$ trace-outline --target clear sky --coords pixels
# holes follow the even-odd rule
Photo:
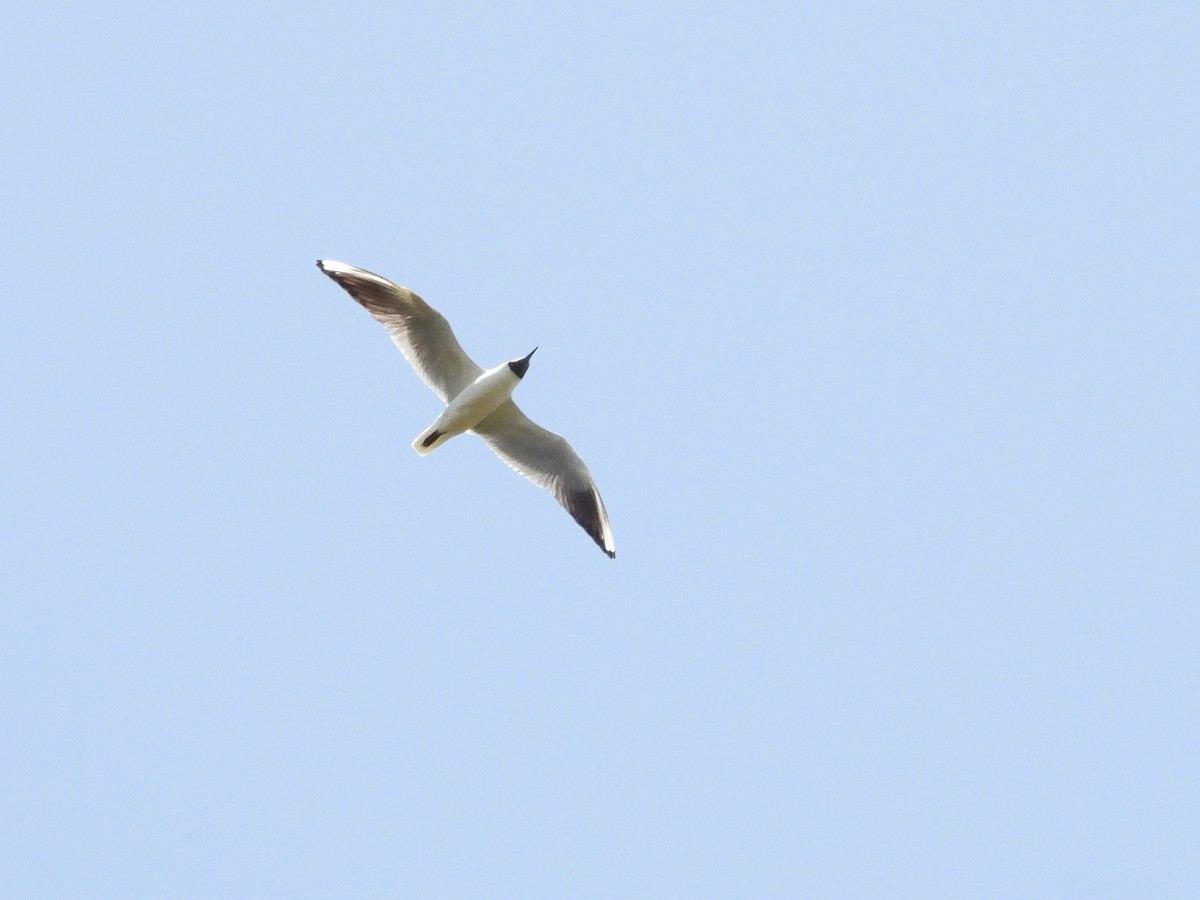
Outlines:
[[[0,226],[7,261],[0,357],[0,895],[25,898],[400,897],[1197,897],[1200,890],[1200,613],[1200,364],[1200,8],[1193,3],[216,4],[24,4],[7,11],[0,67]],[[410,286],[447,315],[466,349],[485,367],[541,347],[516,398],[533,418],[568,437],[593,471],[610,512],[619,554],[610,562],[554,502],[466,436],[421,459],[408,446],[441,409],[373,320],[313,266],[318,256],[346,260]]]

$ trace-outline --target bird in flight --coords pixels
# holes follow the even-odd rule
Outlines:
[[[518,473],[549,491],[610,558],[615,558],[615,544],[604,504],[586,465],[564,438],[535,424],[512,402],[511,395],[526,373],[535,349],[525,356],[483,371],[462,349],[445,318],[413,292],[369,271],[334,260],[317,260],[317,267],[345,290],[382,325],[418,375],[448,405],[432,424],[414,440],[412,447],[422,457],[457,435],[471,431],[483,438],[496,455]]]

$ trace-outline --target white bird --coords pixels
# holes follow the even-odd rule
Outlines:
[[[413,450],[424,456],[455,436],[470,430],[482,437],[497,456],[517,472],[550,492],[611,559],[615,557],[615,545],[606,510],[587,466],[564,438],[535,424],[511,401],[511,394],[526,373],[533,352],[484,371],[462,349],[445,318],[413,292],[369,271],[334,260],[317,260],[317,266],[362,305],[386,329],[412,368],[447,405],[434,423],[413,441]]]

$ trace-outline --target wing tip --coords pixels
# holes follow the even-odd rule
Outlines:
[[[576,521],[610,559],[616,559],[615,544],[605,508],[598,491],[593,484],[586,488],[569,492],[563,504]]]
[[[332,276],[336,274],[346,274],[354,271],[357,268],[336,260],[325,258],[321,258],[316,261],[316,266],[325,274]]]
[[[352,285],[364,288],[368,285],[394,293],[399,292],[407,298],[420,299],[408,289],[366,269],[333,259],[324,258],[317,260],[316,264],[319,270],[328,276],[362,302],[358,295],[353,292]]]

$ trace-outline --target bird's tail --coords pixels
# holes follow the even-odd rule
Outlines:
[[[414,440],[412,444],[413,449],[419,454],[423,456],[429,453],[436,448],[449,439],[450,435],[431,426]]]

